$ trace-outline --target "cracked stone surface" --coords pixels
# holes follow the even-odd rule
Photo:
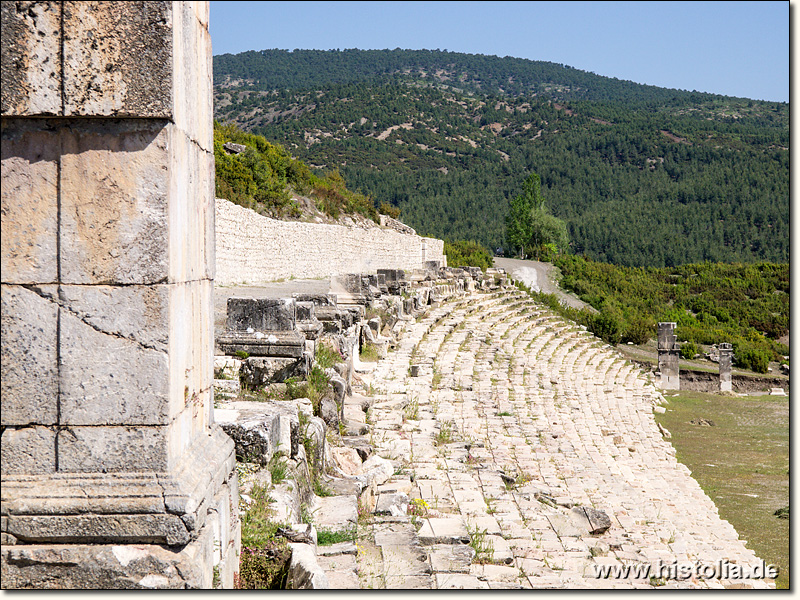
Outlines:
[[[657,427],[652,413],[663,398],[634,365],[620,357],[613,349],[574,324],[565,322],[511,287],[488,293],[474,293],[444,302],[418,320],[407,321],[399,345],[362,380],[374,390],[370,421],[375,453],[393,461],[396,473],[384,484],[388,493],[398,493],[394,481],[408,481],[409,515],[373,516],[358,547],[356,570],[360,588],[453,589],[563,589],[652,588],[650,577],[597,578],[596,569],[609,566],[727,561],[751,567],[761,563],[702,490]],[[666,588],[772,587],[770,580],[737,581],[695,578],[665,580]],[[611,523],[606,532],[591,534],[606,525],[603,513]]]

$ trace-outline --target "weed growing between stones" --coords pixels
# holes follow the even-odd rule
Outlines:
[[[347,529],[338,531],[323,529],[317,529],[317,541],[319,546],[328,546],[344,542],[355,542],[358,538],[357,529],[355,525]]]
[[[438,431],[435,437],[435,441],[437,445],[445,445],[454,441],[456,431],[454,425],[448,421],[441,423]]]
[[[472,562],[479,564],[491,564],[493,561],[494,550],[492,541],[487,539],[487,529],[480,530],[476,525],[474,528],[468,526],[467,530],[470,538],[469,546],[475,551],[475,556]]]
[[[380,354],[377,347],[371,342],[367,341],[362,346],[359,355],[361,360],[365,362],[377,362],[380,358]]]
[[[252,501],[241,520],[241,540],[242,544],[239,574],[234,583],[237,589],[283,589],[286,582],[291,551],[285,538],[277,536],[277,530],[287,525],[271,522],[272,512],[269,505],[271,501],[266,486],[254,485],[250,493]]]
[[[269,463],[268,467],[273,484],[279,484],[286,480],[288,472],[288,468],[286,463],[280,456],[275,456]]]
[[[334,367],[336,364],[344,362],[344,360],[339,351],[332,345],[321,340],[316,346],[315,357],[315,362],[322,370]]]
[[[441,374],[434,365],[433,370],[432,381],[431,385],[433,390],[438,389],[441,383],[442,378],[442,374]]]
[[[405,422],[409,420],[419,420],[419,401],[417,397],[412,397],[408,404],[403,408],[403,421]]]

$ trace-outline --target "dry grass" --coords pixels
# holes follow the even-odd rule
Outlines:
[[[722,518],[728,520],[757,555],[768,563],[780,566],[781,572],[776,584],[781,588],[789,588],[789,520],[775,517],[775,511],[789,505],[789,398],[764,396],[735,397],[693,392],[681,392],[670,397],[667,414],[657,415],[658,421],[672,433],[678,460],[690,468],[694,477],[718,507]],[[710,419],[716,425],[712,427],[695,426],[688,423],[695,418]]]

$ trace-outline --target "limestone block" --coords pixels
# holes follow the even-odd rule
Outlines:
[[[0,110],[4,116],[60,115],[62,107],[61,86],[61,50],[60,46],[62,6],[59,2],[14,2],[2,2],[1,18],[2,40],[0,47]]]
[[[374,482],[377,485],[381,485],[387,481],[394,473],[394,467],[390,461],[377,455],[371,455],[362,465],[358,476],[370,483]]]
[[[232,439],[236,445],[236,453],[239,460],[254,462],[266,465],[275,454],[293,457],[297,455],[299,443],[299,419],[296,406],[288,403],[267,401],[269,402],[233,402],[230,409],[215,409],[214,414],[215,420]]]
[[[358,501],[356,495],[342,495],[342,496],[314,497],[311,509],[315,526],[320,529],[326,529],[336,531],[346,530],[355,525],[358,519]]]
[[[2,548],[2,580],[6,589],[177,589],[203,587],[202,567],[195,559],[197,541],[180,551],[176,551],[156,545],[141,544],[133,545],[21,545]]]
[[[173,51],[173,3],[164,1],[148,2],[91,2],[69,1],[63,3],[63,66],[64,116],[85,116],[169,118],[173,116]]]
[[[168,187],[170,168],[169,137],[165,122],[153,120],[87,120],[74,123],[62,132],[61,183],[61,226],[59,231],[61,279],[63,283],[90,284],[150,284],[164,282],[168,276]]]
[[[213,271],[214,200],[213,195],[213,155],[198,148],[197,144],[184,132],[174,125],[169,125],[171,165],[169,188],[170,203],[168,208],[169,218],[169,281],[174,282],[186,282],[211,278]]]
[[[127,339],[135,342],[144,348],[167,352],[169,345],[169,311],[170,287],[163,285],[149,286],[61,286],[58,291],[59,303],[72,314],[94,329],[115,337]]]
[[[586,529],[591,535],[598,535],[607,531],[611,526],[611,521],[608,515],[603,511],[589,507],[581,506],[571,508],[570,516],[577,525]]]
[[[4,284],[0,289],[0,313],[2,317],[0,327],[1,358],[0,377],[0,417],[2,425],[25,425],[33,423],[50,426],[58,421],[58,376],[57,353],[58,306],[35,292],[26,288]],[[56,286],[42,286],[52,294]]]
[[[227,301],[227,329],[231,331],[244,331],[250,328],[260,332],[292,331],[295,327],[296,321],[296,308],[294,299],[251,298],[230,297]]]
[[[59,335],[59,380],[61,423],[72,425],[144,424],[157,425],[169,423],[168,383],[168,360],[165,352],[143,346],[135,341],[119,337],[112,331],[101,331],[67,310],[61,310]],[[95,289],[85,293],[77,292],[74,297],[85,300],[82,308],[91,309],[91,301],[102,297]],[[102,322],[105,317],[97,317],[95,321]],[[135,293],[127,299],[135,299]]]
[[[206,19],[206,25],[199,16],[196,2],[182,2],[174,5],[174,43],[172,50],[174,81],[173,91],[174,105],[174,121],[179,129],[183,131],[206,152],[213,153],[213,126],[212,57],[211,40]]]
[[[206,280],[169,285],[169,321],[170,325],[169,340],[169,386],[170,414],[174,416],[191,406],[201,409],[198,415],[199,421],[191,426],[201,429],[208,424],[211,412],[211,400],[209,392],[212,386],[214,361],[213,350],[214,346],[213,303],[213,282]]]
[[[98,427],[73,427],[60,430],[57,436],[57,454],[59,472],[113,472],[166,471],[168,467],[167,438],[165,427]]]
[[[145,514],[143,515],[55,515],[15,516],[8,521],[8,532],[22,541],[53,543],[73,541],[77,537],[86,542],[101,542],[113,539],[124,542],[165,543],[169,545],[186,544],[189,540],[189,535],[184,524],[179,516],[166,514]]]
[[[258,331],[251,333],[233,331],[217,336],[217,342],[222,351],[228,354],[233,355],[242,350],[255,357],[276,357],[301,359],[305,350],[305,337],[297,331],[278,331],[263,333]]]
[[[36,426],[38,427],[12,428],[11,427],[4,429],[0,441],[1,460],[0,467],[3,476],[14,474],[42,474],[55,472],[55,432],[49,428]]]
[[[289,543],[292,551],[289,567],[289,573],[290,589],[329,589],[330,587],[326,574],[319,565],[317,561],[315,549],[309,545],[301,543]]]
[[[57,254],[58,196],[58,135],[47,121],[32,122],[19,119],[4,121],[2,128],[1,166],[2,182],[0,193],[2,212],[0,245],[2,249],[1,267],[3,283],[55,283],[58,277]],[[3,3],[2,12],[6,15],[8,3]],[[5,36],[2,50],[5,57]]]
[[[286,358],[252,357],[245,360],[241,368],[241,374],[247,384],[255,387],[262,386],[269,383],[280,383],[291,377],[298,375],[302,369],[303,359]]]

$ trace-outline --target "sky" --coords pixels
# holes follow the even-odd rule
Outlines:
[[[475,54],[506,56],[559,63],[597,74],[651,85],[772,101],[789,102],[790,1],[591,2],[572,1],[512,2],[505,1],[425,2],[214,1],[210,2],[213,55],[267,49],[436,49]]]

